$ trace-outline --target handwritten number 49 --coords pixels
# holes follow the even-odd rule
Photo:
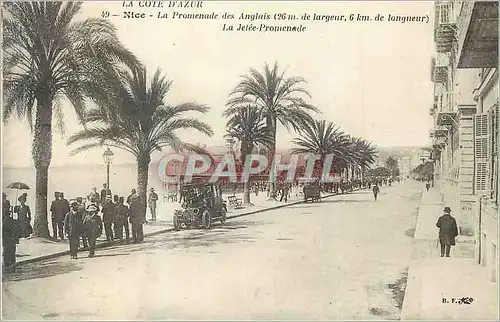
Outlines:
[[[109,18],[110,14],[109,11],[103,11],[101,15],[102,18]]]

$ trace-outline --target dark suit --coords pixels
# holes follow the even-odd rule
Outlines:
[[[52,218],[53,238],[57,240],[58,234],[61,239],[64,239],[64,235],[63,233],[64,227],[64,223],[65,215],[70,211],[69,207],[69,203],[64,199],[57,199],[52,202],[50,210],[52,214]]]
[[[78,246],[80,234],[80,224],[78,212],[71,211],[66,214],[64,223],[69,242],[70,248],[70,252],[72,257],[77,257]]]
[[[107,241],[113,241],[114,237],[113,235],[112,224],[114,222],[115,212],[115,205],[110,201],[106,201],[103,205],[102,211],[103,215],[103,220],[106,237]]]
[[[446,251],[446,256],[449,257],[450,253],[451,246],[455,246],[455,237],[458,236],[458,230],[456,221],[454,217],[446,213],[440,217],[435,225],[439,228],[439,238],[441,246],[441,255],[442,257]]]
[[[96,240],[102,233],[102,221],[100,217],[97,213],[93,215],[87,213],[84,218],[83,229],[88,240],[89,250],[89,257],[93,257],[95,253]]]

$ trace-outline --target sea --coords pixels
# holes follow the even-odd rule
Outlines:
[[[70,166],[55,166],[49,168],[48,193],[48,203],[54,199],[54,193],[57,191],[63,192],[66,199],[70,200],[79,197],[85,197],[91,192],[93,187],[96,187],[99,193],[102,188],[104,183],[106,183],[106,165],[72,165]],[[25,192],[28,194],[28,204],[34,213],[35,183],[35,171],[34,167],[26,167],[22,168],[10,167],[3,167],[2,191],[7,193],[11,203],[13,206],[17,198],[15,198]],[[137,188],[137,164],[122,164],[120,165],[111,165],[110,170],[110,188],[113,194],[125,197],[130,194],[131,189]],[[148,188],[155,188],[159,195],[163,194],[163,181],[155,175],[155,171],[150,166],[148,184]],[[29,186],[31,190],[13,190],[5,188],[11,183],[18,181],[23,182]]]

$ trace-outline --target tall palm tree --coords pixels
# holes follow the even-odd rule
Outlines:
[[[119,86],[107,93],[108,99],[103,98],[99,107],[90,111],[85,118],[85,123],[87,128],[71,136],[68,140],[68,144],[84,141],[89,141],[74,150],[73,154],[106,145],[127,151],[134,155],[137,161],[137,180],[138,192],[141,198],[146,198],[149,165],[151,160],[151,154],[155,151],[161,151],[163,147],[170,147],[176,150],[203,153],[204,150],[192,144],[181,141],[177,132],[181,130],[195,130],[209,136],[213,136],[213,131],[210,126],[196,118],[184,116],[189,112],[205,113],[210,109],[206,106],[191,102],[172,106],[167,104],[165,100],[172,84],[158,69],[148,85],[147,74],[145,68],[138,68],[132,71],[124,72]]]
[[[361,174],[375,161],[376,154],[376,150],[371,145],[371,143],[361,138],[352,137],[349,142],[348,149],[350,150],[351,158],[351,162],[349,165],[351,172],[351,179],[355,178],[356,173]]]
[[[385,164],[387,168],[391,171],[391,175],[395,177],[396,171],[398,168],[398,163],[396,159],[394,157],[390,156],[386,161]]]
[[[269,131],[265,120],[262,116],[263,111],[253,107],[246,105],[248,106],[240,106],[235,113],[231,114],[226,124],[227,132],[226,136],[240,141],[240,160],[245,164],[247,156],[251,154],[254,147],[261,145],[268,147],[272,145],[273,143],[272,137],[269,135]],[[250,204],[250,189],[249,180],[244,180],[244,204]]]
[[[297,147],[291,149],[291,153],[296,154],[312,154],[320,156],[319,162],[319,166],[315,166],[315,175],[321,176],[324,163],[327,155],[332,154],[334,158],[334,166],[338,167],[339,163],[345,163],[347,159],[346,151],[347,139],[345,134],[331,122],[324,120],[320,121],[316,120],[308,123],[304,128],[299,137],[297,137],[292,141]]]
[[[48,237],[47,204],[48,170],[52,157],[52,116],[59,116],[60,122],[62,113],[60,101],[65,98],[71,102],[80,119],[84,116],[86,98],[92,98],[96,90],[106,88],[112,83],[115,68],[121,61],[133,66],[136,62],[135,56],[118,41],[115,28],[108,21],[98,18],[89,18],[79,22],[74,21],[82,6],[82,2],[35,2],[13,1],[3,3],[3,48],[4,122],[15,112],[20,116],[27,119],[34,136],[32,148],[32,156],[36,172],[36,199],[34,229],[34,235],[38,237]]]
[[[263,73],[251,68],[248,75],[241,76],[241,80],[229,95],[229,99],[226,105],[227,109],[224,113],[225,117],[237,113],[239,107],[248,105],[256,109],[262,110],[272,142],[269,148],[269,164],[272,164],[276,150],[276,142],[277,124],[280,123],[288,130],[292,129],[299,132],[311,118],[308,112],[320,112],[317,108],[306,102],[305,98],[310,98],[308,91],[301,86],[307,82],[302,77],[293,77],[285,78],[285,72],[279,72],[277,61],[271,69],[266,62]],[[269,184],[269,189],[272,195],[274,188],[274,184],[271,180]]]

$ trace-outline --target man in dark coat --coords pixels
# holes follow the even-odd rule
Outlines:
[[[11,206],[6,193],[2,193],[2,215],[3,219],[2,228],[2,244],[4,265],[7,267],[15,264],[16,260],[15,254],[16,252],[16,246],[18,238],[18,233],[17,226],[14,220],[11,215]]]
[[[156,221],[157,210],[157,206],[158,196],[153,187],[152,189],[151,187],[150,192],[148,199],[148,202],[151,215],[151,221]]]
[[[114,240],[113,234],[112,225],[115,219],[115,206],[112,202],[110,196],[107,196],[102,208],[103,218],[104,228],[106,236],[106,240],[109,242]]]
[[[52,224],[53,234],[52,238],[57,241],[58,235],[64,241],[64,236],[63,232],[64,226],[64,221],[65,215],[70,211],[66,207],[66,203],[62,200],[60,192],[55,192],[55,199],[52,203],[50,209],[52,215],[51,220],[52,218]]]
[[[83,247],[86,248],[88,247],[87,240],[86,235],[85,237],[85,232],[82,227],[83,227],[83,220],[85,216],[85,205],[82,197],[78,197],[77,196],[76,201],[78,205],[78,211],[77,216],[78,214],[78,220],[80,224],[79,234],[79,238],[81,238]]]
[[[130,221],[132,225],[132,238],[134,243],[143,241],[143,230],[144,216],[143,212],[144,212],[143,206],[140,197],[136,194],[130,196]]]
[[[450,215],[451,211],[450,207],[444,207],[444,213],[437,221],[436,225],[439,229],[439,238],[441,249],[441,257],[443,257],[446,252],[446,257],[450,257],[450,253],[451,247],[455,245],[455,237],[458,236],[458,231],[457,224],[455,218]]]
[[[128,222],[129,215],[129,211],[128,207],[124,203],[124,198],[120,197],[118,202],[115,204],[116,210],[116,214],[114,224],[115,235],[119,239],[120,243],[123,243],[123,232],[125,229],[125,235],[126,243],[129,244],[129,220]]]
[[[71,259],[77,259],[78,246],[79,242],[80,232],[80,225],[79,214],[80,207],[77,202],[73,202],[70,207],[72,209],[66,214],[64,223],[66,234],[68,237],[70,249]]]
[[[107,184],[103,184],[103,189],[102,189],[100,194],[100,198],[101,206],[106,201],[106,197],[109,196],[111,197],[112,194],[110,189],[107,186]]]
[[[83,222],[83,229],[85,233],[88,240],[89,249],[89,253],[88,257],[94,257],[95,253],[96,240],[102,233],[102,221],[98,213],[99,210],[96,205],[91,204],[87,207],[85,216]]]
[[[373,187],[373,189],[372,189],[375,201],[377,201],[377,197],[380,190],[379,186],[376,183]]]

